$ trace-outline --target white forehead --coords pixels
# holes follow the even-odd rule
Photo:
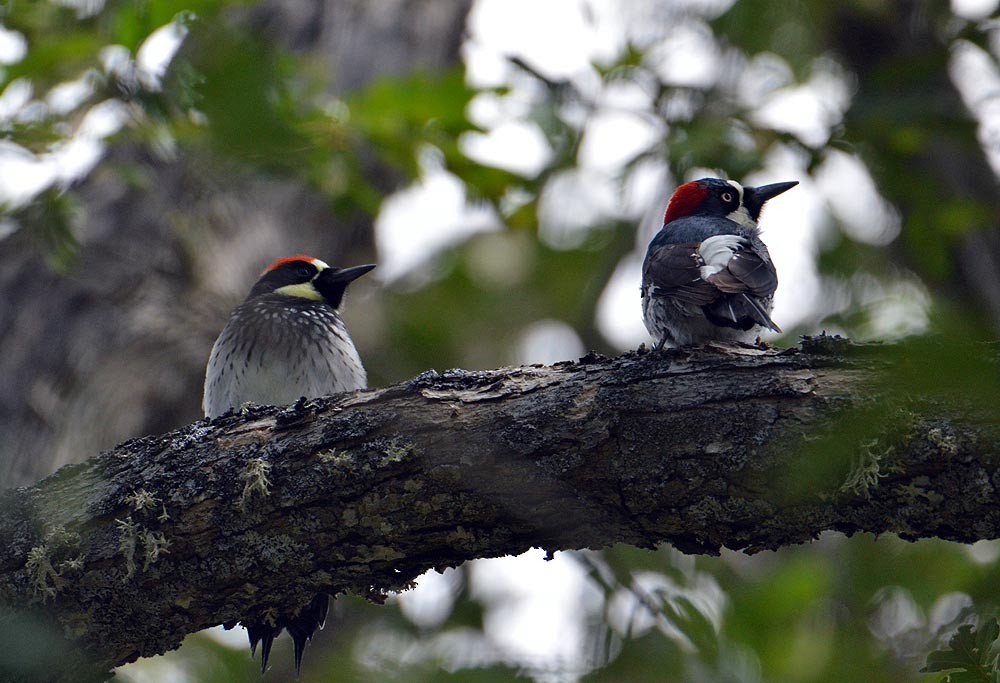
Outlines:
[[[323,270],[329,268],[329,265],[323,261],[319,259],[312,259],[311,262],[318,270]]]
[[[733,180],[728,180],[727,183],[734,187],[737,191],[740,199],[740,203],[742,206],[743,200],[744,190],[742,186],[737,182]]]

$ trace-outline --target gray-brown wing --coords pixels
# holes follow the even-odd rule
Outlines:
[[[778,283],[776,270],[771,262],[765,259],[752,248],[736,250],[725,269],[746,286],[754,296],[763,298],[773,296]]]
[[[665,245],[651,248],[647,255],[643,265],[643,282],[651,285],[651,295],[661,297],[672,297],[682,302],[700,306],[712,302],[719,294],[717,288],[702,278],[700,269],[705,263],[698,253],[699,242],[685,242],[687,243]]]
[[[771,298],[777,286],[777,274],[773,264],[748,245],[735,251],[723,269],[707,278],[720,292],[719,298],[703,308],[706,315],[717,324],[750,330],[754,323],[781,333],[780,329],[769,316],[769,306],[763,301]]]

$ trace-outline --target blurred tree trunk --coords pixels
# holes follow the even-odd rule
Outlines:
[[[954,26],[958,25],[949,3],[939,0],[908,0],[861,8],[855,3],[836,3],[831,44],[857,77],[857,89],[846,117],[846,134],[866,159],[882,193],[901,211],[904,227],[901,260],[937,288],[945,288],[951,301],[966,303],[966,313],[1000,334],[1000,198],[996,176],[989,165],[977,135],[977,123],[964,104],[951,75]],[[971,25],[964,37],[982,44],[986,33]],[[948,254],[943,262],[933,256]]]
[[[199,417],[203,370],[212,341],[261,268],[274,257],[297,252],[309,253],[343,264],[373,261],[372,215],[336,215],[320,193],[297,180],[236,171],[226,163],[182,149],[174,161],[159,160],[138,145],[118,145],[77,190],[83,209],[74,233],[79,245],[77,265],[65,276],[45,267],[44,250],[20,233],[4,241],[0,277],[0,421],[0,487],[29,483],[67,463],[76,461],[131,436],[161,432]],[[470,0],[273,0],[234,14],[233,20],[263,32],[288,49],[321,55],[330,70],[329,91],[344,92],[361,87],[377,76],[403,74],[415,69],[438,70],[456,63]],[[401,181],[395,173],[373,161],[365,165],[370,183],[389,192]]]

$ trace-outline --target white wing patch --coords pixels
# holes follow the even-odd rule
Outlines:
[[[705,265],[700,267],[701,278],[705,279],[721,271],[727,266],[735,251],[744,244],[744,238],[737,235],[724,234],[712,236],[702,241],[698,249],[698,253]]]

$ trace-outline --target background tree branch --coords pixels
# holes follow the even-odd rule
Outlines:
[[[806,541],[825,530],[893,532],[909,539],[934,536],[964,542],[1000,536],[996,497],[1000,443],[996,413],[967,406],[960,376],[938,388],[912,384],[909,369],[956,355],[953,347],[858,345],[823,337],[804,340],[800,348],[713,347],[581,359],[577,362],[473,372],[428,372],[397,386],[281,407],[254,407],[212,422],[202,421],[163,435],[134,439],[83,463],[65,467],[34,487],[0,493],[0,601],[10,613],[49,615],[74,643],[63,663],[95,662],[98,671],[177,647],[187,632],[266,613],[270,606],[304,604],[318,590],[359,593],[377,600],[431,568],[446,568],[469,559],[519,553],[533,546],[553,550],[670,543],[689,553],[717,553],[722,546],[753,552]],[[989,357],[965,375],[987,384],[996,381],[996,364]]]

